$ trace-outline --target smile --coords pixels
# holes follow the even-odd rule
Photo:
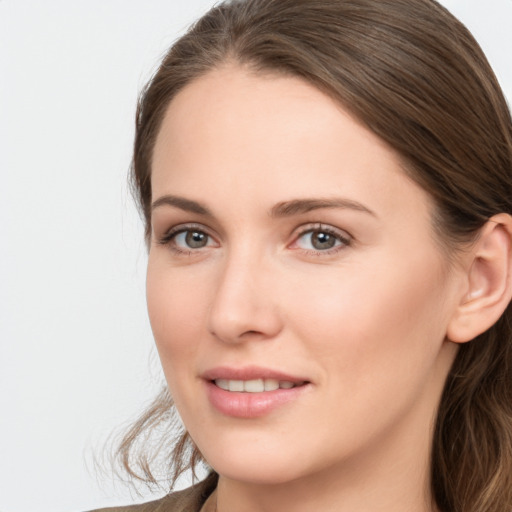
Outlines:
[[[206,371],[201,375],[209,402],[215,410],[225,416],[246,419],[257,418],[268,415],[299,400],[313,390],[312,382],[301,377],[266,368],[255,366],[235,367],[219,367]]]
[[[235,392],[256,393],[260,393],[268,391],[275,391],[279,389],[290,389],[304,384],[304,382],[296,383],[290,381],[273,379],[263,379],[241,380],[215,379],[214,382],[216,386],[226,391]]]

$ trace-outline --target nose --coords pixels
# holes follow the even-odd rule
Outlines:
[[[277,336],[282,328],[281,318],[275,292],[275,274],[262,260],[246,254],[240,254],[227,258],[218,279],[214,297],[209,316],[209,330],[218,339],[226,343],[238,343],[251,340],[268,340]]]

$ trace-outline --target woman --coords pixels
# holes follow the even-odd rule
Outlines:
[[[147,461],[157,455],[144,450],[138,470],[131,451],[149,430],[167,425],[176,405],[187,432],[172,446],[165,433],[156,451],[170,462],[171,481],[203,459],[213,470],[206,480],[189,489],[129,510],[151,511],[192,510],[227,512],[284,510],[493,512],[512,510],[512,124],[508,107],[485,57],[467,30],[433,0],[246,0],[223,3],[206,14],[173,46],[142,95],[138,112],[132,176],[145,221],[149,255],[147,290],[149,316],[170,393],[164,392],[126,437],[119,453],[131,475],[156,484]]]

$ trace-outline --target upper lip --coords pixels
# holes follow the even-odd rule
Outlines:
[[[291,375],[274,369],[251,365],[251,366],[234,367],[226,366],[220,366],[209,369],[201,374],[202,378],[209,381],[213,381],[217,379],[236,380],[274,379],[280,381],[287,381],[296,384],[300,384],[305,382],[309,382],[308,379],[298,376]]]

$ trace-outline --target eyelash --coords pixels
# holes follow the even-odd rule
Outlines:
[[[301,250],[307,255],[326,256],[335,254],[351,245],[352,241],[352,237],[346,232],[324,224],[318,223],[301,226],[293,243],[295,246],[301,238],[308,234],[321,233],[329,235],[334,237],[336,241],[341,243],[331,248],[323,250],[316,249],[303,249],[299,248],[295,250]]]
[[[203,226],[198,224],[189,224],[183,225],[176,226],[167,231],[157,242],[161,245],[168,246],[174,252],[179,255],[191,256],[199,250],[191,248],[187,250],[179,247],[174,243],[177,236],[183,233],[194,232],[205,234],[208,238],[213,239],[213,238]]]
[[[301,238],[308,234],[323,233],[334,237],[338,244],[331,248],[323,250],[317,249],[305,249],[299,247],[292,250],[300,250],[306,255],[324,256],[328,255],[332,255],[342,250],[351,245],[352,239],[350,235],[344,231],[339,230],[330,226],[319,223],[304,225],[299,229],[292,245],[296,245]],[[179,255],[191,256],[199,251],[202,247],[196,249],[192,248],[186,250],[176,245],[175,240],[178,235],[190,232],[195,232],[203,234],[213,241],[213,238],[203,226],[198,224],[189,224],[176,226],[167,231],[158,241],[159,245],[169,246],[172,251]]]

